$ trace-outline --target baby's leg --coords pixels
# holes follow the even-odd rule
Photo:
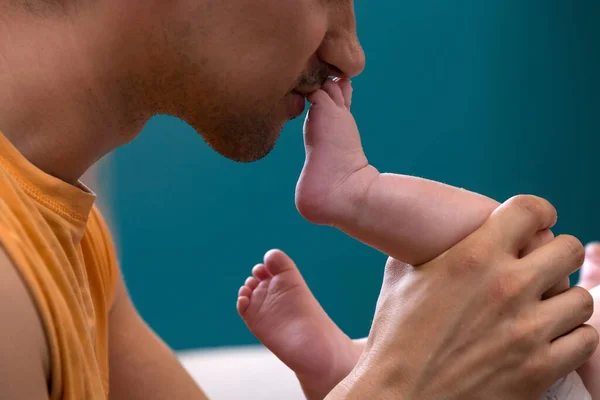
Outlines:
[[[237,304],[238,312],[254,335],[282,361],[295,372],[308,399],[313,400],[321,400],[355,367],[365,343],[351,341],[328,316],[314,297],[293,261],[281,251],[271,251],[265,255],[265,262],[254,267],[253,274],[240,289]]]
[[[296,204],[301,214],[313,223],[333,226],[392,257],[417,266],[436,257],[479,228],[499,204],[487,197],[429,180],[404,175],[390,174],[380,174],[377,169],[370,165],[363,151],[359,132],[350,110],[352,91],[349,80],[328,81],[308,99],[312,102],[305,124],[306,161],[296,189]],[[390,149],[390,154],[400,158],[408,149]],[[383,140],[390,134],[403,134],[394,132],[379,132]]]
[[[380,174],[368,161],[364,154],[358,129],[350,110],[352,89],[348,80],[336,82],[330,80],[308,98],[312,103],[305,124],[306,161],[296,189],[296,202],[298,209],[303,216],[314,223],[332,226],[396,259],[415,265],[420,265],[440,255],[479,228],[499,205],[496,201],[478,194],[430,180],[398,174]],[[406,149],[390,149],[390,154],[401,157]],[[395,132],[377,133],[383,137]],[[541,234],[547,236],[551,233],[547,231]]]

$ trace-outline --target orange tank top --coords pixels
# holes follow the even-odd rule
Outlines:
[[[46,174],[27,161],[0,132],[0,243],[13,261],[29,290],[37,308],[46,334],[50,359],[50,400],[94,400],[108,398],[108,315],[115,289],[117,273],[115,251],[107,228],[98,210],[94,207],[95,195],[83,185],[73,186]]]

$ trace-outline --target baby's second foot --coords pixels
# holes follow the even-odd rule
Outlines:
[[[352,88],[349,80],[344,79],[337,81],[327,80],[322,87],[307,98],[312,104],[305,121],[304,131],[306,154],[306,161],[296,189],[296,204],[299,211],[305,218],[314,223],[324,225],[336,225],[352,214],[353,206],[364,198],[371,182],[379,175],[378,171],[369,164],[363,150],[358,129],[350,110]]]
[[[265,263],[254,266],[253,274],[240,289],[237,304],[238,312],[254,335],[296,374],[308,399],[323,399],[354,367],[360,356],[361,348],[353,343],[335,324],[328,316],[314,297],[293,261],[281,251],[275,250],[265,254]]]

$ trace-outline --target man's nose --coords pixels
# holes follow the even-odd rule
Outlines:
[[[349,10],[342,12],[338,12],[332,15],[331,27],[325,37],[317,54],[320,59],[335,68],[340,77],[351,78],[357,76],[364,70],[366,61],[364,52],[357,36],[355,15],[352,6]]]

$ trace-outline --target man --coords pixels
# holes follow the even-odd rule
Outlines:
[[[352,3],[297,0],[283,4],[273,0],[200,1],[128,0],[0,0],[0,199],[0,242],[0,297],[0,397],[10,399],[103,399],[170,399],[206,399],[170,350],[148,329],[134,309],[118,271],[110,238],[100,215],[93,206],[94,196],[77,180],[98,158],[134,138],[153,114],[166,113],[182,118],[196,128],[216,151],[237,161],[253,161],[268,154],[285,122],[303,112],[304,96],[318,88],[328,75],[351,77],[362,71],[365,59],[356,36]],[[330,394],[328,398],[434,398],[443,392],[445,398],[533,398],[557,379],[582,365],[595,351],[599,337],[594,329],[582,324],[592,316],[592,298],[584,289],[559,287],[566,276],[583,262],[583,246],[572,237],[549,238],[547,232],[557,218],[553,207],[541,199],[520,196],[501,207],[483,227],[442,256],[414,270],[390,259],[367,351],[352,373]],[[519,250],[531,242],[548,243],[526,258],[519,258]],[[495,291],[487,292],[480,282],[499,282]],[[432,345],[448,351],[431,352]]]

